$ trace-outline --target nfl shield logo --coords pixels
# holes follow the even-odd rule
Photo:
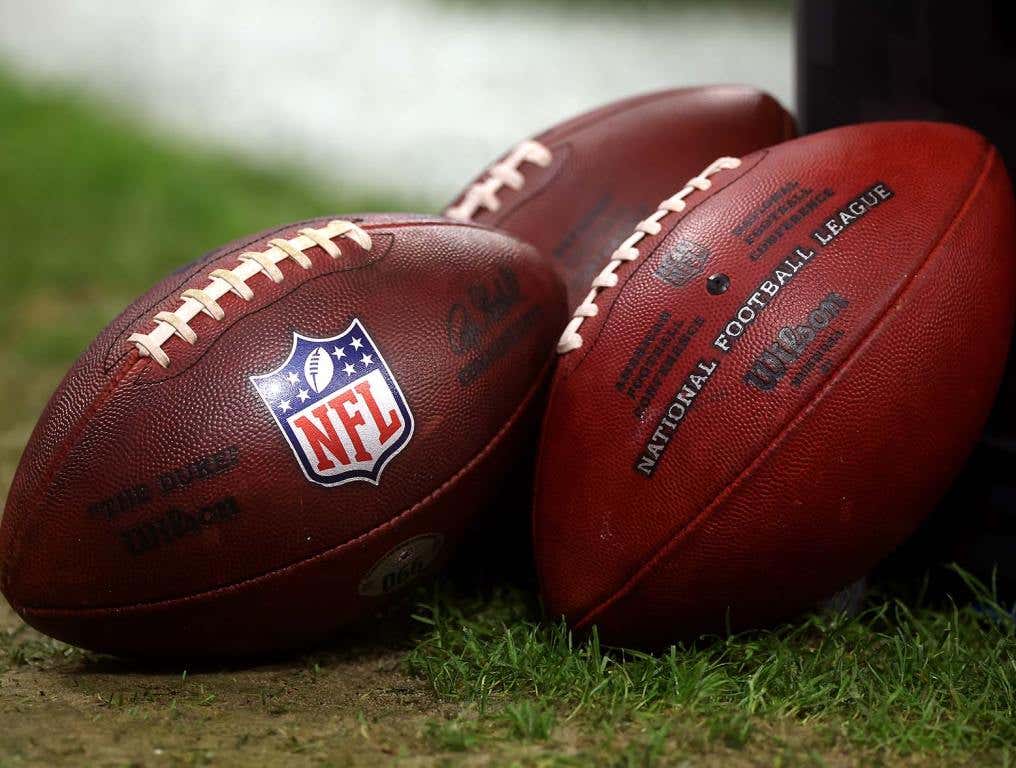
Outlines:
[[[309,338],[294,332],[292,349],[287,359],[273,372],[249,378],[292,449],[308,480],[330,487],[362,479],[377,486],[383,468],[409,441],[413,433],[413,418],[403,394],[375,344],[360,321],[355,318],[347,329],[337,336],[321,339]]]
[[[661,261],[654,274],[662,281],[676,287],[682,287],[703,272],[711,254],[707,247],[691,240],[680,239],[671,251],[663,254]]]

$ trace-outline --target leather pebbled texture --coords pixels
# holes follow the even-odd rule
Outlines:
[[[313,264],[307,271],[288,259],[279,264],[285,279],[276,285],[262,273],[248,281],[255,295],[248,303],[229,293],[222,299],[223,321],[201,314],[191,323],[198,337],[193,347],[175,336],[163,346],[171,361],[166,370],[137,352],[128,335],[152,330],[155,312],[176,308],[182,289],[205,286],[211,269],[235,267],[240,251],[265,249],[272,237],[295,238],[298,228],[324,226],[330,219],[316,219],[267,231],[213,252],[158,284],[109,325],[72,368],[44,411],[16,473],[0,530],[3,593],[27,622],[60,639],[97,650],[138,655],[248,654],[307,644],[343,625],[374,615],[400,590],[362,586],[367,576],[387,573],[385,557],[414,559],[406,583],[440,567],[470,521],[496,493],[499,474],[525,449],[516,427],[535,406],[566,311],[561,281],[533,248],[501,233],[433,218],[372,214],[353,218],[374,240],[369,253],[347,237],[335,238],[343,254],[334,260],[317,245],[304,251]],[[385,467],[376,485],[361,481],[326,487],[306,480],[289,444],[250,379],[280,366],[290,353],[294,331],[314,339],[339,335],[355,318],[366,328],[404,396],[415,425],[410,439]]]
[[[615,102],[566,121],[534,137],[552,152],[552,161],[545,169],[530,163],[520,165],[525,184],[518,192],[505,185],[498,194],[500,209],[495,213],[481,207],[472,220],[510,233],[534,245],[557,264],[566,282],[569,309],[574,309],[588,293],[592,279],[600,271],[612,252],[630,233],[634,223],[654,211],[659,203],[719,156],[741,156],[795,136],[794,119],[770,96],[753,88],[741,86],[712,86],[669,90],[642,95]]]
[[[687,211],[664,217],[662,232],[639,243],[640,260],[620,266],[618,286],[598,295],[599,314],[582,322],[582,347],[561,357],[553,383],[539,456],[534,521],[536,557],[547,610],[583,630],[597,624],[607,642],[655,646],[704,633],[759,626],[792,616],[861,576],[912,532],[948,486],[979,434],[997,389],[1010,339],[1016,288],[1014,206],[1009,180],[996,152],[980,135],[956,126],[927,123],[880,123],[837,129],[788,142],[746,158],[739,169],[718,172],[711,189],[692,193]]]

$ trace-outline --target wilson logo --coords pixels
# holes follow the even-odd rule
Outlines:
[[[761,390],[766,391],[773,389],[787,373],[791,365],[800,358],[816,338],[849,304],[848,300],[836,293],[831,293],[797,325],[784,327],[777,333],[775,341],[762,352],[745,375],[744,379],[747,384]]]

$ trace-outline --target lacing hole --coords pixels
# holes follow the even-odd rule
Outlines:
[[[706,286],[708,292],[713,295],[720,295],[726,292],[730,285],[730,279],[725,273],[718,273],[711,276],[707,279]]]

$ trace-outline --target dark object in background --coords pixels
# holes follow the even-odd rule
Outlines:
[[[1012,13],[1011,3],[969,1],[960,6],[916,1],[832,0],[797,3],[797,102],[802,132],[813,132],[844,124],[891,119],[931,119],[965,124],[986,135],[1002,153],[1012,178],[1016,169],[1016,28],[1003,20]],[[1004,596],[1016,596],[1016,372],[1010,352],[1010,364],[985,432],[961,476],[922,532],[897,556],[894,567],[926,567],[929,563],[956,560],[962,567],[987,580],[997,566],[999,589]],[[944,407],[964,408],[964,394],[957,391],[955,400]]]

